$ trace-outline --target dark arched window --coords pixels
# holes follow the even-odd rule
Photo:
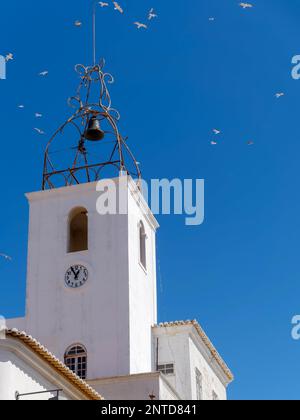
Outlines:
[[[78,376],[82,379],[86,379],[87,375],[87,354],[86,350],[82,345],[76,344],[68,348],[65,354],[64,358],[64,362],[66,366]]]
[[[144,226],[145,225],[141,222],[140,221],[139,228],[139,246],[140,262],[142,266],[146,269],[147,269],[146,247],[146,240],[147,238]]]
[[[69,218],[68,247],[68,253],[83,251],[88,250],[88,211],[84,208],[77,208],[71,211]]]

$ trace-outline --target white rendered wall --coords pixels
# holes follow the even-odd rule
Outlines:
[[[167,378],[164,378],[160,377],[160,388],[159,399],[164,401],[168,401],[179,400],[181,399],[177,393],[172,391],[169,386],[168,383]]]
[[[89,381],[89,385],[91,386],[107,400],[150,400],[150,395],[154,395],[156,400],[179,400],[178,396],[162,375],[158,373],[150,373],[148,374],[143,374],[121,377],[109,378],[93,381]]]
[[[191,399],[190,367],[190,358],[188,334],[176,331],[176,328],[171,328],[167,330],[160,331],[159,328],[154,328],[154,353],[157,354],[157,337],[158,339],[158,364],[163,364],[174,363],[175,367],[175,375],[167,375],[167,379],[183,400]]]
[[[192,332],[192,327],[172,327],[168,328],[162,327],[156,327],[154,330],[154,352],[156,352],[157,340],[158,337],[158,360],[159,364],[175,363],[175,375],[167,375],[167,381],[171,384],[181,397],[182,399],[195,400],[197,395],[196,392],[196,368],[198,368],[203,377],[203,400],[212,400],[212,395],[213,391],[217,394],[220,400],[226,399],[226,387],[222,382],[220,378],[209,364],[207,354],[207,349],[197,340]]]
[[[130,324],[130,371],[132,374],[152,371],[154,364],[152,358],[152,328],[157,322],[157,304],[156,281],[156,235],[152,222],[148,218],[152,214],[146,214],[146,207],[143,198],[138,194],[139,200],[137,200],[136,190],[129,188],[128,206],[129,210],[129,277],[130,281],[129,298]],[[146,271],[140,262],[139,233],[140,221],[144,225],[146,233]]]
[[[20,394],[61,389],[65,391],[59,395],[65,399],[86,399],[80,391],[76,390],[61,377],[57,372],[25,346],[19,343],[18,340],[9,338],[0,341],[0,400],[14,400],[17,390]],[[20,399],[28,400],[43,400],[48,399],[56,395],[47,393],[33,396],[25,396]]]
[[[29,194],[30,213],[28,259],[26,319],[23,328],[63,361],[65,350],[74,343],[84,344],[88,353],[88,379],[106,376],[126,375],[151,369],[151,340],[149,345],[149,339],[156,309],[152,307],[157,302],[153,297],[155,287],[155,256],[149,251],[149,274],[147,278],[148,283],[138,274],[140,269],[138,261],[130,248],[138,247],[133,238],[132,223],[143,217],[142,210],[130,200],[130,214],[99,216],[96,210],[96,202],[100,194],[96,190],[96,183],[92,183]],[[69,212],[76,207],[83,207],[88,210],[89,222],[89,251],[67,254],[67,229]],[[82,263],[89,271],[89,281],[80,289],[72,290],[65,287],[64,277],[69,266]],[[150,289],[152,298],[144,301],[134,311],[130,309],[130,304],[144,298]],[[124,195],[128,194],[127,177],[122,177],[122,186]],[[144,321],[138,334],[133,325],[141,319]],[[14,326],[13,320],[7,322],[10,327],[20,326],[19,318]],[[131,351],[144,355],[140,358],[130,355]],[[119,179],[113,180],[119,189]],[[146,230],[150,231],[148,224],[145,219]],[[142,291],[138,285],[143,284]],[[151,238],[152,246],[155,239]],[[146,307],[146,319],[144,313]]]
[[[194,340],[190,336],[189,340],[190,362],[191,381],[192,395],[192,399],[197,399],[196,382],[196,367],[202,375],[203,385],[203,400],[212,400],[213,392],[217,395],[219,400],[227,400],[226,388],[219,379],[214,372],[211,367],[206,360],[199,351]]]
[[[52,390],[54,385],[46,381],[31,367],[26,365],[25,363],[12,353],[0,348],[0,400],[14,400],[16,391],[23,393]],[[27,399],[37,399],[45,400],[45,395],[39,395],[41,396],[29,397]],[[47,394],[46,398],[50,398],[52,396]]]

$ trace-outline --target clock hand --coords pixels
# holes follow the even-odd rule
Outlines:
[[[75,275],[75,280],[78,280],[78,277],[81,271],[81,267],[77,272],[78,273],[74,273]]]
[[[76,273],[73,267],[71,267],[71,271],[72,271],[75,277],[76,277]]]

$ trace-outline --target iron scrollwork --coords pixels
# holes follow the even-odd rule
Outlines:
[[[86,67],[78,64],[75,69],[81,80],[75,96],[69,98],[68,103],[75,111],[55,132],[48,143],[45,151],[43,175],[43,190],[89,182],[97,181],[105,177],[112,177],[120,173],[126,173],[134,178],[141,179],[141,174],[139,165],[129,148],[126,141],[119,132],[118,125],[120,118],[119,112],[113,108],[108,86],[114,82],[113,76],[104,71],[104,59],[100,64],[90,67]],[[87,140],[85,134],[91,118],[97,118],[105,135],[105,139],[94,143]],[[69,147],[64,150],[68,153],[63,156],[63,151],[54,151],[53,146],[59,135],[65,135],[65,144],[69,143]],[[66,135],[66,129],[72,128],[74,134]]]

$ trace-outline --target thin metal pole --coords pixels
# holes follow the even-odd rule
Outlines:
[[[59,393],[64,391],[61,389],[55,389],[53,390],[41,391],[29,393],[26,393],[20,394],[17,390],[15,394],[15,399],[18,400],[19,400],[20,397],[27,396],[37,395],[41,394],[52,393],[57,393],[57,397],[59,397]]]
[[[94,0],[93,5],[93,61],[94,67],[96,64],[96,1]]]

